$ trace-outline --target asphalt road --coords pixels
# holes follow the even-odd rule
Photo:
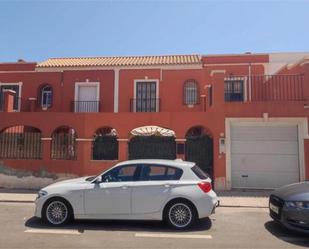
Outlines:
[[[68,248],[105,248],[109,249],[116,248],[157,248],[248,248],[282,248],[309,247],[309,239],[306,235],[296,234],[288,231],[270,220],[268,214],[268,210],[264,208],[226,208],[222,207],[218,208],[216,214],[209,219],[204,219],[193,229],[189,231],[181,232],[174,231],[167,228],[160,222],[152,222],[104,221],[97,222],[89,221],[78,221],[69,226],[58,229],[51,228],[43,224],[37,219],[33,217],[34,204],[28,203],[0,203],[0,248],[59,248],[63,249]]]

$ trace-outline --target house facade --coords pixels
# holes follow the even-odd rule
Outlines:
[[[234,55],[192,55],[68,58],[53,58],[37,63],[30,63],[21,60],[15,63],[0,63],[0,182],[12,182],[12,175],[18,175],[19,180],[32,176],[25,187],[31,187],[35,178],[50,178],[54,180],[63,176],[71,177],[97,174],[123,160],[142,158],[153,158],[180,159],[194,161],[213,178],[215,189],[247,188],[272,189],[285,184],[309,179],[309,133],[308,129],[309,109],[309,53],[291,53],[257,54],[246,53]]]

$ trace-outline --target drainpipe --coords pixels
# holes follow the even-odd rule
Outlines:
[[[61,110],[64,110],[63,105],[63,99],[64,95],[63,97],[64,91],[63,92],[64,81],[63,83],[64,79],[64,71],[61,71],[61,75],[60,82],[61,80],[60,84],[61,90],[60,89],[61,95]]]
[[[247,100],[248,102],[248,98],[250,103],[251,101],[251,82],[252,84],[251,77],[251,63],[249,63],[249,69],[248,67],[249,71],[249,75],[248,78],[249,76],[248,83],[248,89],[249,99],[248,97]]]
[[[114,113],[118,113],[119,111],[119,70],[120,72],[119,68],[115,68],[114,71]]]

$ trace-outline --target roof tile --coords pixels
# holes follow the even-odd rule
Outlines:
[[[200,55],[167,55],[165,56],[125,56],[103,57],[87,57],[65,58],[51,58],[45,61],[38,63],[37,67],[41,68],[58,67],[100,67],[129,66],[144,66],[167,65],[198,65],[202,64]]]

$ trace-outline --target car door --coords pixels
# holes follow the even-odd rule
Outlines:
[[[174,173],[176,169],[170,167],[159,165],[154,165],[146,164],[141,166],[141,171],[139,180],[134,183],[132,187],[132,214],[140,214],[153,213],[158,212],[169,197],[172,189],[175,185],[178,182],[174,180],[174,175],[171,174],[172,170]]]
[[[131,214],[131,201],[132,185],[134,180],[137,176],[137,165],[127,165],[125,166],[120,166],[112,169],[106,173],[102,175],[101,182],[89,184],[84,193],[85,208],[85,212],[86,216],[97,216],[116,215],[121,214],[126,215]]]

